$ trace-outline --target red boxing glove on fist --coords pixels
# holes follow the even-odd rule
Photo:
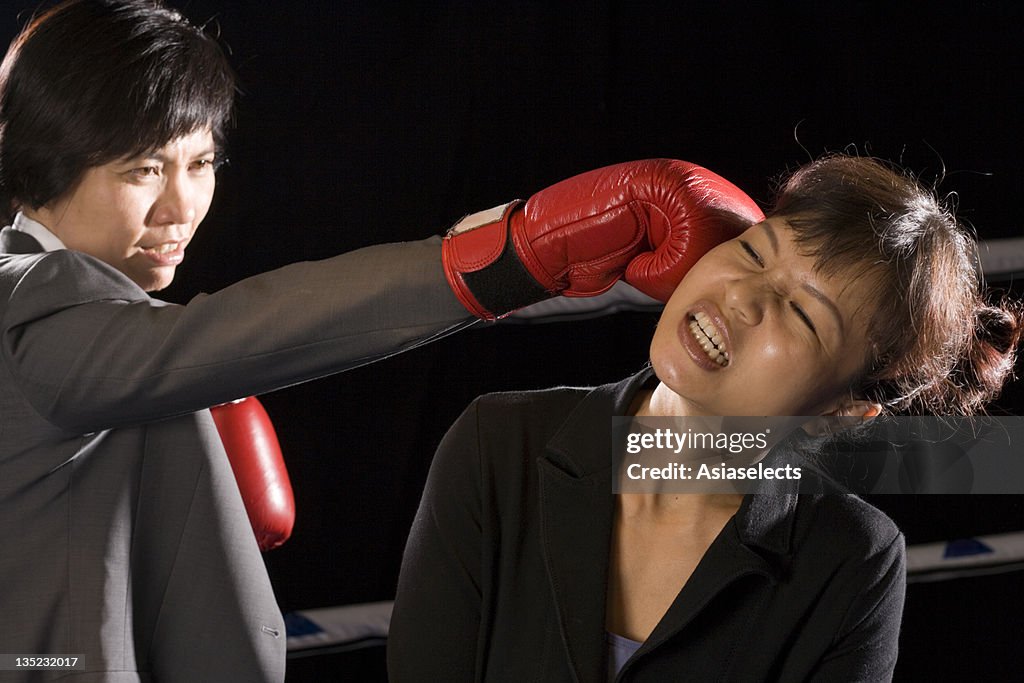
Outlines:
[[[289,538],[294,524],[295,508],[293,493],[275,430],[265,410],[255,396],[218,406],[210,409],[236,479],[254,534],[261,550],[266,551],[281,545]]]
[[[671,159],[654,159],[614,165],[569,178],[536,194],[526,202],[516,202],[467,217],[451,229],[443,244],[442,257],[448,282],[466,308],[479,317],[489,320],[553,295],[592,296],[606,291],[621,277],[647,295],[666,301],[689,268],[708,250],[763,219],[763,213],[749,197],[725,179],[697,165]]]

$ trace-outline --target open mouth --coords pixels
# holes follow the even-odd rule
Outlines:
[[[166,254],[177,250],[180,244],[179,242],[169,242],[154,247],[144,248],[145,251],[156,254]]]
[[[690,316],[689,327],[692,335],[710,359],[722,367],[727,366],[729,362],[729,353],[725,348],[724,339],[709,317],[703,311],[699,311]]]
[[[175,266],[181,263],[184,257],[184,250],[188,240],[167,242],[149,247],[140,247],[141,254],[153,264],[157,266]]]
[[[183,246],[183,242],[180,241],[176,242],[168,242],[150,247],[142,247],[142,251],[153,255],[160,256],[176,252]]]

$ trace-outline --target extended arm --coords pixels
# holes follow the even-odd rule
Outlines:
[[[487,320],[552,295],[587,296],[607,291],[620,276],[647,293],[666,299],[687,269],[707,250],[761,218],[758,208],[739,189],[706,169],[682,161],[655,159],[616,165],[567,179],[503,210],[461,223],[445,239],[371,247],[315,263],[297,264],[244,280],[215,294],[197,297],[183,307],[156,302],[116,271],[84,255],[66,251],[50,253],[27,266],[16,257],[0,264],[0,299],[6,299],[0,330],[0,352],[24,398],[47,420],[67,430],[91,431],[173,416],[251,394],[257,394],[351,368],[413,347],[470,323],[465,310]]]
[[[251,394],[258,394],[353,367],[413,347],[472,321],[446,285],[439,257],[439,239],[371,247],[320,262],[296,264],[247,279],[211,295],[200,295],[183,307],[152,300],[118,272],[82,254],[66,251],[48,253],[15,278],[9,272],[0,274],[0,294],[9,298],[0,328],[0,349],[19,389],[40,414],[63,428],[90,431],[182,414]]]

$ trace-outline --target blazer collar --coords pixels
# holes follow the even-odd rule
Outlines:
[[[594,473],[610,469],[611,421],[612,416],[627,415],[633,399],[644,385],[656,381],[652,368],[648,365],[641,371],[623,381],[598,387],[590,391],[569,415],[547,445],[547,451],[551,460],[570,474],[577,477],[585,477]]]
[[[37,240],[27,233],[15,230],[9,227],[5,227],[0,232],[0,253],[17,254],[25,254],[38,253],[43,251],[43,247]]]
[[[657,380],[649,367],[624,381],[595,388],[580,401],[547,444],[545,455],[539,458],[540,514],[543,549],[550,587],[555,600],[561,632],[577,681],[603,680],[606,644],[605,629],[608,560],[614,507],[611,464],[612,416],[627,414],[634,397],[643,386]],[[784,569],[791,546],[792,523],[798,500],[794,490],[792,494],[746,495],[732,522],[726,526],[645,646],[653,647],[684,627],[710,598],[738,577],[751,573],[763,574],[774,581]]]

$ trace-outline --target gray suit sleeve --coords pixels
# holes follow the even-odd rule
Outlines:
[[[183,307],[154,300],[117,271],[88,256],[72,251],[52,252],[34,261],[14,282],[0,289],[0,295],[8,298],[0,325],[0,352],[20,391],[36,410],[50,422],[67,429],[93,431],[183,414],[243,396],[261,393],[341,371],[415,347],[473,323],[446,284],[440,260],[440,238],[370,247],[322,261],[296,264],[243,280],[214,294],[198,296]]]

